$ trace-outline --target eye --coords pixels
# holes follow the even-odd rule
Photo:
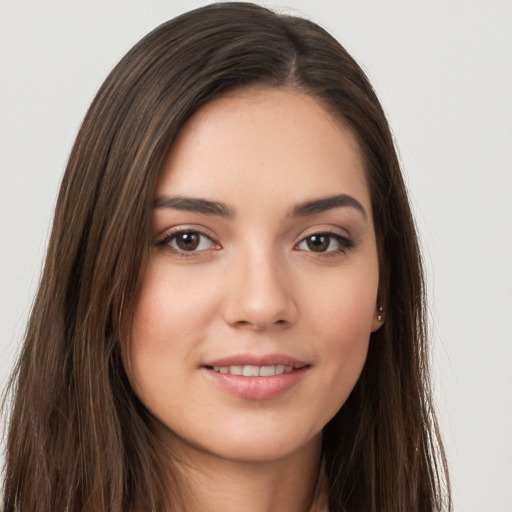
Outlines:
[[[315,233],[303,239],[296,247],[300,250],[318,253],[343,253],[352,248],[353,248],[354,244],[350,239],[335,233]]]
[[[174,252],[182,254],[189,253],[198,252],[214,248],[218,246],[210,237],[198,231],[192,230],[180,230],[172,233],[159,242],[158,246],[167,248]]]

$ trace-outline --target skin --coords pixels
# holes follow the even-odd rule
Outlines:
[[[249,88],[214,100],[194,115],[183,128],[167,156],[156,187],[152,232],[153,247],[133,322],[130,377],[135,392],[154,416],[157,434],[172,454],[176,471],[194,498],[189,509],[216,511],[302,511],[310,508],[321,456],[321,430],[343,404],[359,378],[367,353],[370,333],[381,326],[377,316],[379,271],[370,197],[358,145],[351,133],[313,98],[289,89]],[[222,358],[244,354],[259,356],[278,353],[293,357],[308,364],[299,381],[290,389],[269,399],[249,399],[233,394],[217,385],[205,363]],[[343,194],[355,199],[364,211],[351,204],[297,214],[297,204]],[[230,215],[192,211],[169,199],[178,195],[221,203]],[[175,232],[181,228],[200,238],[197,247],[179,244],[187,239]],[[307,238],[319,233],[323,238]]]

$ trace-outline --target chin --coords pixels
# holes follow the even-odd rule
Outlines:
[[[215,454],[219,457],[228,460],[242,462],[265,462],[274,461],[292,456],[306,450],[314,449],[317,444],[321,445],[321,431],[310,438],[296,437],[292,437],[285,432],[280,432],[277,436],[275,432],[258,432],[250,436],[246,435],[230,437],[229,439],[224,438],[214,445],[209,443],[209,447],[205,447],[210,453]]]
[[[208,454],[212,457],[235,462],[257,462],[274,461],[292,456],[306,450],[317,449],[321,444],[321,425],[313,428],[305,428],[304,424],[296,422],[292,425],[281,422],[236,422],[227,422],[220,424],[210,424],[208,428],[190,428],[185,432],[176,431],[161,423],[156,424],[157,434],[169,447],[171,451],[177,456],[193,453]]]

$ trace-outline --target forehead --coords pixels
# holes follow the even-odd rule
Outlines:
[[[197,195],[224,200],[227,195],[234,199],[250,190],[262,197],[294,201],[301,201],[306,196],[314,197],[343,193],[356,194],[367,209],[371,209],[363,163],[359,146],[353,134],[318,101],[312,97],[293,90],[268,88],[249,88],[226,95],[212,101],[192,116],[179,133],[168,154],[160,174],[156,192],[188,195],[192,192]]]

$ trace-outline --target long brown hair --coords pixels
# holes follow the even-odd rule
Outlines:
[[[112,71],[97,94],[83,122],[70,157],[59,195],[44,271],[26,333],[24,345],[10,384],[13,401],[7,445],[3,505],[3,512],[120,511],[176,509],[180,507],[178,489],[169,493],[160,449],[150,427],[149,414],[131,390],[122,361],[130,335],[131,317],[150,247],[149,228],[155,182],[165,156],[178,132],[192,113],[221,93],[251,84],[293,88],[314,97],[357,136],[363,155],[371,196],[380,263],[380,298],[386,310],[384,327],[372,334],[367,360],[360,379],[346,403],[324,429],[324,453],[329,492],[329,511],[431,511],[451,508],[446,464],[433,409],[429,384],[423,275],[416,233],[394,145],[383,110],[362,70],[335,39],[311,21],[276,13],[249,3],[218,3],[192,11],[163,24],[140,41]]]

